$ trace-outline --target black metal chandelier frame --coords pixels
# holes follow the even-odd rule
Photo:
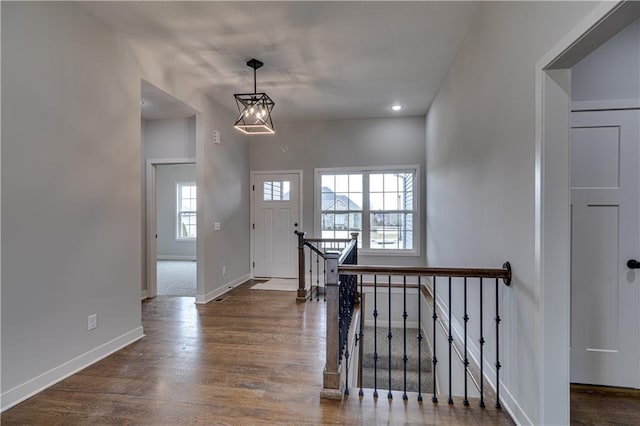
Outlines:
[[[271,113],[275,104],[273,100],[264,92],[258,93],[257,89],[256,70],[264,66],[263,62],[256,59],[250,59],[246,65],[254,69],[254,93],[248,93],[234,94],[239,115],[234,125],[236,129],[248,135],[267,134],[274,134],[275,130],[272,122]]]

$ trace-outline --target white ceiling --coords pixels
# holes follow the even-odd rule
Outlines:
[[[143,48],[179,77],[192,79],[193,84],[231,111],[237,111],[232,94],[252,92],[254,75],[245,62],[253,56],[266,64],[258,72],[258,91],[266,91],[275,101],[274,120],[285,120],[382,117],[397,115],[424,115],[439,87],[470,25],[477,8],[476,2],[241,2],[87,2],[82,5],[102,21],[128,35],[134,47]],[[399,113],[389,110],[395,102],[405,107]]]

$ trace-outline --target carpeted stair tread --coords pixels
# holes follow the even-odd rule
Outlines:
[[[391,384],[392,390],[403,390],[404,382],[404,359],[405,349],[404,332],[402,328],[391,328],[391,357],[389,353],[389,341],[388,336],[389,328],[379,325],[374,333],[374,326],[365,326],[362,341],[363,350],[362,365],[362,378],[363,388],[374,388],[374,335],[378,341],[375,350],[377,354],[377,385],[379,390],[384,388],[385,396],[389,386],[389,359],[391,359]],[[418,392],[418,342],[416,329],[406,329],[407,382],[407,391]],[[423,339],[420,345],[421,392],[425,393],[429,391],[433,385],[432,376],[432,361],[430,352],[426,343],[426,338]]]
[[[363,367],[368,368],[373,368],[374,364],[373,354],[377,351],[378,357],[378,367],[383,366],[388,368],[389,352],[388,329],[378,327],[376,335],[377,339],[377,346],[374,347],[374,328],[368,326],[364,328],[363,343]],[[391,351],[392,368],[399,369],[403,369],[403,356],[405,351],[403,330],[400,328],[392,328]],[[406,346],[407,366],[408,370],[418,370],[418,339],[416,338],[417,330],[408,329]],[[421,368],[423,372],[431,370],[431,360],[430,353],[426,344],[426,338],[423,338],[420,348]]]
[[[386,392],[389,388],[389,373],[388,369],[379,369],[377,373],[377,384],[378,392],[381,396],[386,395]],[[397,369],[392,369],[391,374],[391,390],[396,391],[402,391],[404,388],[404,375],[403,370]],[[374,388],[374,368],[363,368],[362,379],[362,387],[367,388]],[[418,392],[418,374],[414,371],[407,371],[407,392]],[[432,391],[433,383],[431,373],[421,375],[421,392],[424,394]]]
[[[420,368],[423,373],[430,373],[432,369],[432,358],[423,353],[421,357],[421,361]],[[391,358],[391,368],[394,369],[403,370],[404,366],[402,353],[398,354],[393,354]],[[418,361],[417,354],[413,355],[407,354],[407,370],[412,371],[418,371]],[[362,362],[363,368],[373,368],[375,364],[373,353],[366,353],[365,351]],[[388,368],[389,357],[386,353],[382,355],[378,353],[377,368]]]

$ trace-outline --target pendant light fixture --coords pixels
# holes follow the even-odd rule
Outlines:
[[[236,129],[248,135],[269,134],[274,134],[275,132],[271,116],[272,110],[275,104],[271,98],[265,93],[257,93],[256,70],[264,65],[260,60],[252,59],[247,62],[247,66],[253,68],[254,72],[254,92],[247,94],[236,94],[234,95],[238,109],[239,115],[234,125]]]

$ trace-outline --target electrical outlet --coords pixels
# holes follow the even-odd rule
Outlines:
[[[92,330],[96,328],[97,326],[97,314],[93,314],[88,316],[88,330]]]
[[[222,271],[223,275],[227,274],[226,273],[226,266],[223,266]]]
[[[216,130],[215,129],[212,133],[212,139],[215,145],[216,144],[221,144],[220,131]]]

